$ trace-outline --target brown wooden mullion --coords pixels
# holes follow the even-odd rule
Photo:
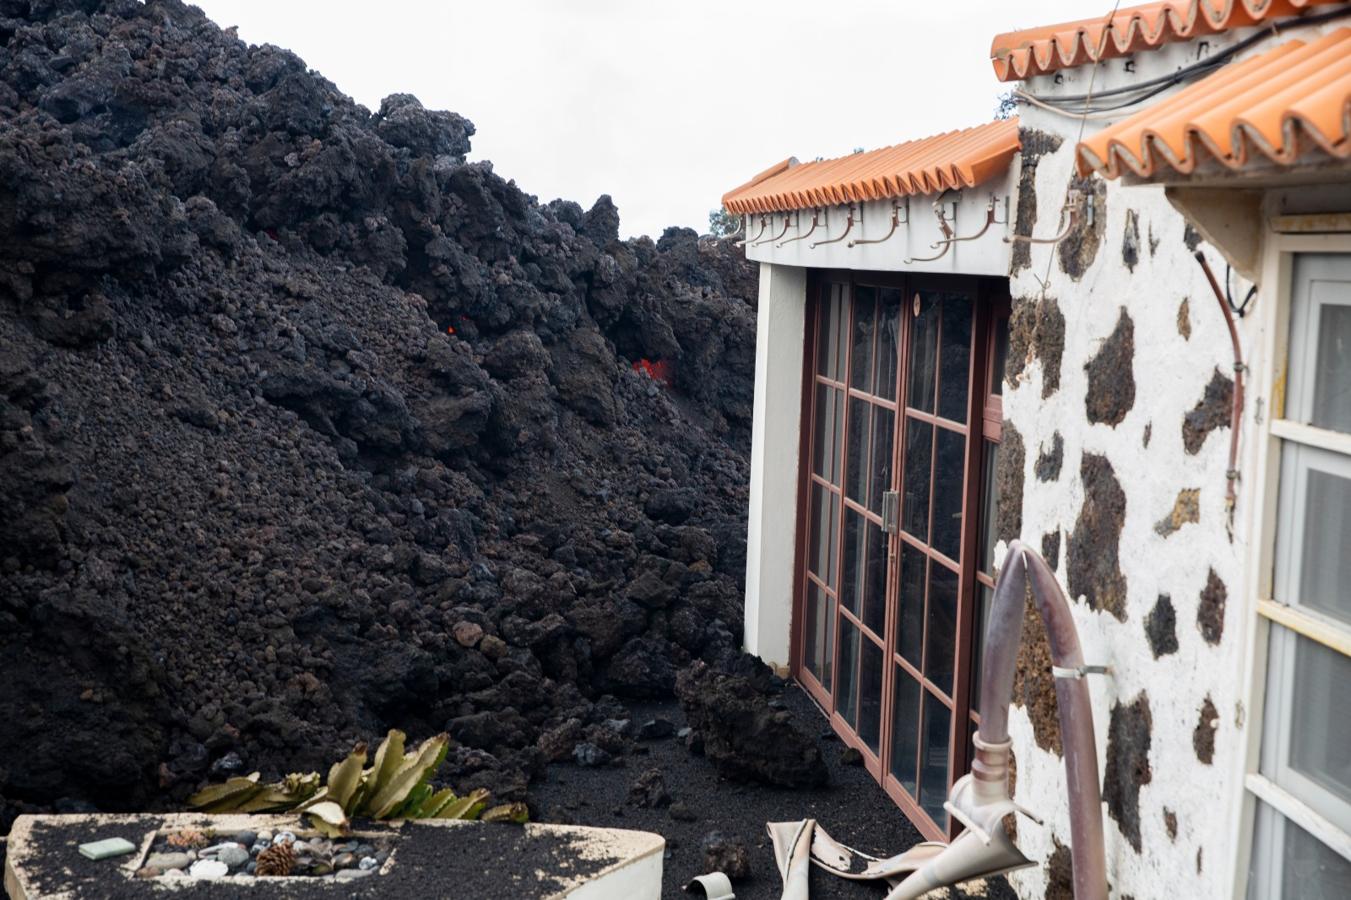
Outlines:
[[[847,489],[849,457],[850,406],[846,390],[841,420],[840,449],[841,453],[840,480],[840,490],[835,502],[839,526],[837,535],[835,578],[836,587],[842,586],[845,521],[844,495]],[[852,374],[853,323],[855,302],[852,280],[844,287],[843,298],[845,313],[843,317],[844,343],[845,352],[842,367],[843,380],[846,386]],[[835,602],[834,607],[834,647],[832,651],[832,714],[838,713],[839,686],[842,673],[840,666],[840,649],[843,643],[842,615],[845,611],[843,602]],[[854,662],[853,673],[855,716],[857,722],[859,673],[862,654],[858,653]]]
[[[845,495],[844,502],[847,508],[865,517],[874,525],[881,527],[882,523],[881,517],[862,505],[857,501]]]
[[[885,658],[885,645],[884,640],[862,622],[860,618],[842,604],[840,604],[840,614],[844,617],[850,620],[853,625],[859,629],[870,641],[883,650]]]

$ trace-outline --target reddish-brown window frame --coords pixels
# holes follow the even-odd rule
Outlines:
[[[840,684],[838,663],[839,631],[833,637],[832,689],[828,692],[803,665],[807,592],[807,562],[812,474],[813,406],[817,383],[833,383],[828,379],[818,380],[816,359],[820,306],[833,284],[847,285],[850,315],[844,325],[851,334],[855,292],[858,287],[900,288],[903,306],[916,290],[968,291],[974,301],[974,351],[971,355],[966,423],[962,431],[966,438],[958,608],[949,740],[949,785],[969,768],[971,722],[976,722],[971,660],[976,647],[974,626],[977,585],[989,579],[976,569],[986,442],[1000,442],[1003,398],[991,390],[997,321],[1007,321],[1009,306],[1007,284],[1003,279],[826,270],[812,270],[809,276],[801,412],[800,468],[790,663],[793,674],[825,712],[835,732],[863,755],[866,768],[928,839],[944,839],[957,833],[961,826],[952,820],[947,829],[936,823],[890,775],[888,759],[891,742],[894,676],[884,673],[879,753],[874,754],[834,707]],[[893,442],[892,489],[900,491],[909,371],[909,318],[903,315],[904,329],[898,340],[897,382],[895,388],[896,427]],[[899,530],[888,538],[884,638],[884,665],[889,669],[896,664],[896,554],[903,538]],[[839,452],[842,468],[848,458],[848,414],[846,409]],[[842,558],[845,526],[841,517],[834,552]],[[843,396],[846,408],[851,395],[847,380],[852,358],[844,361],[846,379]],[[874,523],[877,516],[852,505]],[[850,615],[845,609],[835,615]]]

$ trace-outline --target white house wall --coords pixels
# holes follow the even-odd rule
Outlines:
[[[860,203],[861,212],[845,239],[823,244],[818,242],[844,235],[848,224],[848,206],[827,207],[811,236],[795,241],[811,229],[813,209],[767,215],[768,225],[761,234],[759,214],[750,215],[749,237],[760,239],[746,244],[747,258],[765,263],[811,268],[871,271],[904,271],[1001,276],[1007,274],[1011,247],[1003,239],[1011,233],[1009,222],[1014,210],[1013,189],[1017,182],[1016,160],[1005,176],[959,192],[950,192],[943,198],[949,223],[958,238],[974,235],[985,226],[990,198],[995,198],[997,224],[991,225],[980,238],[955,242],[941,258],[931,261],[920,261],[939,252],[931,246],[943,237],[933,209],[934,195]],[[885,242],[849,245],[850,241],[859,239],[876,240],[889,234],[894,203],[900,204],[902,222]]]
[[[760,267],[755,384],[750,475],[744,627],[744,649],[778,668],[787,667],[789,659],[797,514],[797,501],[806,299],[806,269],[762,262]]]
[[[1184,447],[1184,418],[1205,405],[1211,380],[1232,378],[1232,350],[1224,319],[1192,253],[1199,239],[1158,187],[1096,182],[1095,222],[1091,239],[1032,248],[1011,270],[1013,348],[1004,403],[1006,446],[1011,431],[1019,434],[1026,453],[1001,475],[1001,485],[1021,485],[1020,538],[1051,556],[1069,593],[1087,662],[1111,666],[1111,675],[1091,679],[1107,824],[1107,863],[1113,897],[1224,897],[1235,859],[1227,818],[1240,787],[1234,766],[1244,746],[1242,647],[1249,620],[1243,560],[1250,551],[1244,492],[1231,525],[1225,502],[1229,427],[1211,430],[1193,454]],[[1010,724],[1017,763],[1017,800],[1047,816],[1047,829],[1020,822],[1019,842],[1032,858],[1068,860],[1070,837],[1062,758],[1050,750],[1055,703],[1049,677],[1028,678],[1030,702],[1016,710]],[[1023,210],[1036,210],[1036,235],[1052,233],[1071,178],[1078,123],[1046,112],[1024,109]],[[1050,865],[1011,876],[1021,895],[1042,898],[1052,877],[1067,877],[1069,868]],[[1245,353],[1258,344],[1250,324],[1238,323]],[[1222,278],[1223,257],[1201,242]],[[1251,429],[1255,397],[1248,397],[1244,428]],[[1234,291],[1242,298],[1248,286],[1235,278]],[[1081,88],[1088,70],[1072,73]],[[1054,75],[1034,80],[1039,91]]]

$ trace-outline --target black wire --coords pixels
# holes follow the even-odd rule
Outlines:
[[[1255,34],[1221,51],[1201,62],[1195,63],[1168,75],[1161,76],[1131,85],[1095,92],[1091,97],[1087,94],[1059,95],[1051,98],[1037,97],[1040,101],[1054,104],[1059,103],[1080,101],[1132,93],[1159,84],[1170,86],[1194,74],[1219,65],[1235,54],[1277,33],[1279,28],[1312,25],[1351,15],[1351,5],[1328,12],[1307,16],[1300,16],[1277,23],[1273,22]]]
[[[1257,290],[1256,284],[1251,286],[1242,304],[1238,306],[1234,303],[1230,289],[1230,285],[1232,273],[1232,266],[1226,261],[1225,296],[1226,302],[1232,311],[1241,319],[1245,317],[1248,308]]]

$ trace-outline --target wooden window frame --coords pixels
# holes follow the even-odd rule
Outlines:
[[[1295,259],[1300,254],[1351,254],[1351,234],[1294,234],[1274,230],[1280,221],[1270,219],[1264,237],[1260,287],[1255,306],[1258,332],[1249,355],[1258,360],[1255,408],[1244,416],[1244,426],[1252,429],[1251,448],[1244,458],[1244,471],[1252,472],[1241,498],[1248,506],[1252,552],[1248,553],[1243,609],[1245,682],[1238,726],[1244,729],[1242,753],[1237,754],[1232,781],[1241,787],[1235,792],[1230,845],[1237,848],[1229,872],[1229,896],[1237,900],[1245,899],[1253,860],[1256,813],[1260,801],[1344,857],[1351,860],[1351,836],[1260,772],[1268,678],[1268,655],[1273,629],[1280,628],[1351,656],[1351,630],[1346,624],[1274,598],[1282,444],[1293,443],[1351,455],[1351,435],[1320,429],[1285,418],[1285,392],[1290,362],[1290,327]]]
[[[950,816],[946,828],[932,819],[889,773],[896,680],[891,668],[900,665],[921,685],[921,691],[937,698],[949,709],[948,786],[968,770],[974,694],[971,678],[975,605],[979,601],[977,573],[985,447],[1001,438],[1002,397],[992,392],[991,373],[995,352],[994,323],[1009,316],[1008,284],[1000,279],[955,276],[820,270],[811,270],[808,279],[799,458],[802,462],[798,488],[793,608],[790,635],[790,670],[825,714],[839,737],[862,754],[865,767],[928,839],[949,839],[962,829]],[[859,287],[899,288],[905,325],[898,336],[897,378],[893,405],[869,395],[867,400],[894,411],[892,485],[903,497],[905,425],[907,417],[937,425],[938,407],[931,415],[908,409],[910,324],[909,299],[918,291],[966,291],[972,299],[973,351],[970,355],[965,424],[942,418],[942,427],[963,435],[965,450],[959,565],[936,550],[918,544],[900,528],[888,540],[882,655],[881,727],[876,754],[835,709],[842,680],[839,667],[840,627],[833,627],[829,692],[804,664],[809,585],[837,599],[841,575],[833,592],[808,569],[812,486],[819,481],[814,472],[814,405],[819,383],[841,391],[845,408],[841,419],[839,517],[835,554],[842,574],[847,508],[861,514],[874,524],[881,524],[878,516],[848,498],[849,405],[856,392],[849,387],[852,366],[855,293]],[[952,692],[944,691],[916,672],[897,652],[898,554],[902,541],[958,574],[958,596]],[[845,285],[848,314],[843,324],[847,334],[843,384],[817,375],[821,308],[833,284]],[[858,628],[868,627],[836,600],[828,600],[835,622],[847,618]],[[929,490],[931,528],[935,493]],[[869,641],[870,627],[859,639]]]

